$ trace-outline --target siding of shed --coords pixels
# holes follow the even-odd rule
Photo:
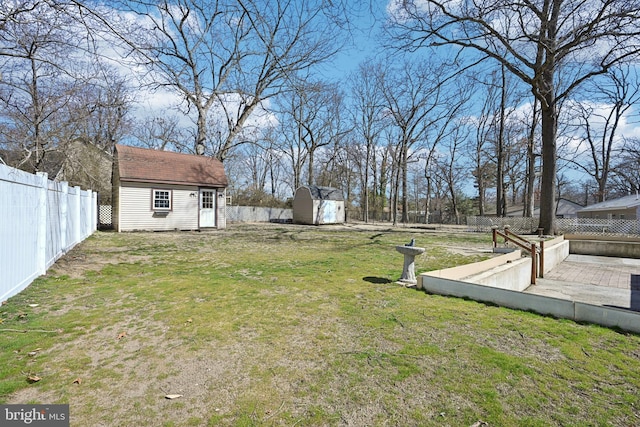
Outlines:
[[[335,200],[314,200],[314,211],[315,213],[314,224],[327,224],[344,223],[344,202]]]
[[[316,211],[317,207],[316,202],[312,198],[309,189],[305,187],[301,187],[296,192],[293,203],[293,222],[301,224],[315,224],[314,212]]]
[[[226,229],[226,188],[217,188],[216,215],[216,227],[219,229]]]
[[[118,202],[119,206],[118,231],[151,230],[157,231],[182,230],[193,230],[198,229],[199,208],[198,186],[175,186],[159,184],[135,183],[128,183],[124,182],[119,188]],[[166,216],[160,215],[155,215],[151,208],[152,200],[152,189],[163,189],[172,190],[172,210]],[[195,192],[196,197],[189,196]]]

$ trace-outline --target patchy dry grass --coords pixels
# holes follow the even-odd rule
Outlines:
[[[226,231],[207,233],[96,233],[53,266],[50,272],[0,308],[0,401],[8,403],[70,403],[73,426],[136,426],[427,425],[469,426],[480,420],[491,426],[606,425],[640,425],[640,336],[452,298],[429,295],[392,284],[401,274],[402,258],[393,248],[413,237],[429,250],[415,262],[418,272],[470,262],[486,255],[471,249],[491,247],[488,236],[378,230],[350,231],[341,229],[267,225],[263,226],[232,226]],[[28,373],[43,378],[33,385],[26,382]],[[166,394],[182,394],[177,400],[164,399]]]

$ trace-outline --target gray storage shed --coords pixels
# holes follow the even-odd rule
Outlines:
[[[293,223],[314,225],[327,224],[337,224],[345,222],[345,204],[342,190],[331,187],[310,186],[302,186],[297,189],[294,196],[293,205]]]

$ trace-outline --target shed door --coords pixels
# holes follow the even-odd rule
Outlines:
[[[199,223],[199,227],[216,227],[216,211],[215,207],[216,199],[216,190],[210,190],[200,189],[200,200]]]

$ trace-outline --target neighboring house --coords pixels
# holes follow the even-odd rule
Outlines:
[[[562,198],[558,200],[556,208],[556,218],[577,218],[577,212],[581,210],[583,206],[577,203]],[[539,209],[536,209],[536,216],[539,216]]]
[[[561,198],[557,200],[556,211],[556,218],[576,218],[579,210],[584,207],[581,205],[566,199]],[[523,213],[522,207],[517,208],[507,214],[507,216],[512,217],[522,217]],[[533,217],[540,217],[540,209],[536,208],[533,213]]]
[[[71,141],[65,148],[64,155],[59,172],[55,176],[56,181],[68,181],[70,186],[78,186],[91,189],[97,192],[100,200],[100,205],[110,205],[112,193],[112,155],[93,144],[79,140]]]
[[[578,218],[609,219],[614,219],[635,220],[640,218],[640,197],[637,195],[630,195],[621,198],[610,200],[585,207],[578,211]]]
[[[111,204],[112,188],[111,184],[112,168],[112,156],[110,152],[105,151],[93,144],[80,139],[76,139],[58,147],[48,149],[43,162],[39,167],[38,171],[47,173],[49,179],[56,181],[67,181],[70,187],[78,186],[86,189],[90,189],[97,192],[101,204]],[[0,162],[31,173],[35,172],[32,164],[24,159],[25,154],[19,151],[0,150]]]
[[[114,155],[113,172],[113,224],[116,231],[152,230],[156,231],[177,230],[196,230],[213,228],[222,229],[226,227],[225,207],[227,180],[222,163],[216,159],[208,157],[139,148],[116,144]]]
[[[341,190],[330,187],[308,186],[300,186],[295,193],[293,203],[293,223],[315,225],[345,223],[345,204],[343,195]]]

